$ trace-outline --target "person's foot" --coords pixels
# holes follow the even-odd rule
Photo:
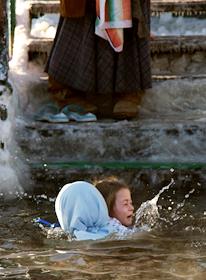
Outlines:
[[[130,94],[125,94],[125,95],[118,99],[113,109],[113,116],[118,119],[128,119],[137,117],[138,113],[138,107],[140,103],[141,99],[141,94],[135,93],[128,93]]]
[[[97,111],[97,107],[93,104],[87,100],[86,96],[82,95],[84,94],[79,94],[76,92],[73,93],[70,89],[61,89],[63,90],[55,91],[51,92],[51,97],[54,102],[61,108],[65,107],[67,105],[75,105],[81,107],[82,107],[82,109],[85,113],[89,112],[92,113],[96,113]]]
[[[58,82],[53,78],[49,75],[48,84],[48,90],[51,95],[51,100],[55,103],[61,108],[65,107],[67,105],[76,105],[82,108],[85,113],[89,112],[92,113],[96,113],[97,111],[97,107],[93,104],[87,100],[86,94],[85,92],[81,92],[77,90],[70,88],[66,87]]]

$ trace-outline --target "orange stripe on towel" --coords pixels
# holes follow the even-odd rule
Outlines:
[[[123,1],[122,2],[123,16],[123,20],[124,19],[130,20],[132,16],[131,13],[131,0],[125,0]]]

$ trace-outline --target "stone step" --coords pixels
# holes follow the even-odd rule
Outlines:
[[[118,162],[125,161],[132,162],[205,162],[206,152],[206,143],[205,139],[206,131],[206,75],[194,75],[189,77],[183,75],[181,76],[168,76],[166,80],[158,78],[153,84],[153,88],[145,93],[142,99],[138,117],[136,119],[128,121],[127,120],[119,121],[113,119],[103,120],[92,123],[81,123],[69,122],[66,124],[53,124],[33,121],[31,116],[26,115],[39,110],[39,105],[30,106],[28,111],[24,111],[24,120],[16,118],[15,139],[23,152],[23,156],[28,162],[42,164],[42,163],[69,162]],[[38,81],[38,88],[36,80],[27,82],[29,100],[34,100],[46,95],[47,88],[46,81]],[[26,85],[23,89],[27,92]]]
[[[153,41],[152,39],[151,42],[151,54],[166,53],[193,53],[196,51],[205,51],[206,49],[206,36],[202,35],[195,35],[193,36],[156,36]],[[45,53],[49,54],[50,51],[53,43],[53,39],[45,38],[29,38],[28,43],[28,48],[29,52]]]
[[[192,169],[205,168],[206,146],[205,138],[206,132],[206,78],[195,75],[189,78],[184,76],[176,78],[170,77],[166,80],[159,80],[153,85],[153,89],[147,92],[143,98],[138,118],[130,121],[103,120],[92,123],[78,123],[72,122],[65,124],[55,124],[36,122],[24,115],[23,119],[17,117],[15,123],[15,139],[20,149],[15,150],[14,158],[22,158],[31,168],[31,174],[36,189],[38,185],[42,190],[42,185],[48,184],[48,188],[62,186],[65,182],[79,179],[92,180],[99,176],[114,175],[135,183],[137,180],[143,184],[144,179],[154,177],[161,181],[167,180],[172,176],[169,169]],[[38,83],[38,88],[30,81],[28,87],[29,100],[34,100],[34,96],[44,95],[43,88],[45,82]],[[33,112],[30,105],[28,114]],[[160,173],[158,169],[165,169]],[[38,93],[41,87],[42,92]]]
[[[206,131],[206,77],[196,75],[188,77],[184,76],[169,77],[165,80],[160,78],[153,83],[153,88],[145,93],[139,108],[139,114],[137,118],[129,121],[125,120],[119,121],[112,119],[101,120],[91,123],[83,123],[69,122],[66,124],[57,124],[38,122],[32,121],[32,115],[26,115],[38,110],[39,106],[35,107],[27,112],[25,112],[24,120],[16,118],[16,134],[15,138],[23,153],[28,162],[41,163],[70,162],[119,162],[123,161],[150,162],[205,162],[206,152],[206,143],[205,139]],[[30,93],[30,99],[38,98],[38,92],[42,89],[41,95],[45,95],[47,90],[45,81],[39,82],[38,87],[31,81],[28,85]]]
[[[60,1],[56,0],[31,0],[30,2],[29,0],[30,6],[30,15],[33,16],[38,16],[39,14],[50,13],[59,13],[59,5]]]
[[[16,130],[16,137],[18,145],[22,149],[24,156],[28,163],[32,163],[38,166],[45,164],[65,163],[69,164],[77,165],[82,162],[99,163],[108,162],[140,162],[144,163],[177,162],[191,162],[205,162],[206,152],[206,143],[205,139],[206,131],[205,121],[197,120],[181,120],[178,118],[173,120],[155,119],[140,119],[132,121],[101,121],[94,123],[84,123],[52,124],[36,122],[28,122]]]
[[[194,35],[190,36],[157,36],[151,42],[151,53],[192,53],[195,51],[205,51],[206,49],[206,36],[202,35]]]
[[[28,41],[28,51],[31,53],[46,53],[47,55],[49,54],[53,43],[53,39],[49,38],[29,38]]]
[[[202,79],[206,79],[206,74],[198,74],[200,75],[193,74],[189,74],[187,75],[152,75],[152,78],[154,82],[157,81],[157,82],[160,81],[177,80],[191,80],[189,81],[195,80],[199,80],[201,81]]]
[[[155,15],[164,12],[172,12],[177,15],[194,15],[205,14],[206,12],[206,1],[204,0],[189,0],[191,1],[183,0],[180,1],[176,0],[152,0],[151,3],[151,11],[152,15]],[[30,12],[31,16],[47,13],[58,13],[59,11],[59,1],[54,0],[46,1],[47,0],[43,1],[32,0],[34,1],[30,1]]]
[[[42,193],[53,196],[62,186],[69,182],[85,180],[89,182],[93,182],[97,180],[111,176],[115,176],[122,179],[131,186],[134,197],[139,198],[139,203],[148,199],[148,193],[150,193],[152,189],[159,190],[170,183],[172,177],[175,181],[175,186],[171,189],[174,193],[174,187],[187,190],[192,188],[190,187],[194,185],[197,191],[197,188],[205,185],[205,174],[206,164],[197,162],[198,163],[164,162],[153,163],[151,162],[125,162],[69,162],[38,163],[29,162],[30,170],[30,180],[27,179],[28,189],[32,189],[37,194],[42,194]],[[25,179],[22,177],[22,185],[25,185]]]
[[[206,46],[206,36],[156,36],[154,40],[151,41],[151,54],[152,70],[152,74],[156,76],[184,76],[188,77],[195,75],[201,76],[206,74],[206,58],[205,54]],[[30,38],[28,41],[28,48],[29,56],[31,59],[35,58],[35,52],[38,56],[43,54],[42,61],[45,64],[53,43],[53,39],[42,38]]]
[[[164,75],[184,76],[191,76],[196,75],[201,76],[206,74],[206,58],[205,54],[206,46],[206,36],[161,36],[155,38],[155,40],[151,41],[151,52],[152,70],[152,74],[159,76]]]
[[[185,15],[194,16],[199,15],[206,14],[206,1],[204,0],[190,0],[192,1],[183,0],[177,1],[179,0],[151,0],[151,11],[152,15],[156,15],[165,12],[171,12],[176,15],[187,16]]]

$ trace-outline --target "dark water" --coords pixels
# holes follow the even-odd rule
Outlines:
[[[175,184],[165,191],[158,197],[157,208],[159,217],[153,216],[154,212],[153,208],[144,212],[141,221],[141,225],[147,225],[152,230],[139,232],[123,240],[86,241],[86,242],[69,241],[65,238],[57,238],[53,235],[48,236],[38,227],[33,224],[33,219],[40,216],[52,222],[56,220],[54,213],[54,202],[55,196],[40,195],[16,194],[16,198],[8,200],[6,195],[2,195],[0,201],[0,279],[127,279],[173,279],[202,280],[206,279],[206,193],[201,184],[191,183],[185,187],[180,188]]]

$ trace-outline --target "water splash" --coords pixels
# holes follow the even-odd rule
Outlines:
[[[205,191],[202,187],[201,189],[199,184],[195,187],[193,183],[191,186],[180,185],[180,188],[177,187],[172,189],[172,192],[167,193],[166,197],[162,196],[161,198],[162,200],[158,202],[160,196],[163,192],[167,190],[174,184],[173,178],[170,183],[166,186],[162,188],[156,196],[152,199],[145,202],[141,204],[140,208],[136,211],[135,216],[135,229],[139,229],[145,231],[151,231],[151,230],[160,232],[167,231],[174,234],[184,233],[193,235],[196,234],[205,233],[206,221],[206,217],[205,204],[204,197]],[[189,187],[185,193],[185,187]],[[197,195],[199,196],[197,201]],[[172,198],[173,194],[175,196]]]
[[[152,229],[154,227],[158,220],[160,216],[159,214],[158,207],[157,203],[160,196],[164,191],[169,189],[174,183],[174,179],[172,178],[170,183],[166,186],[162,188],[159,192],[154,198],[143,203],[141,205],[137,210],[135,214],[135,227],[145,227],[146,224],[148,229],[148,231]]]

